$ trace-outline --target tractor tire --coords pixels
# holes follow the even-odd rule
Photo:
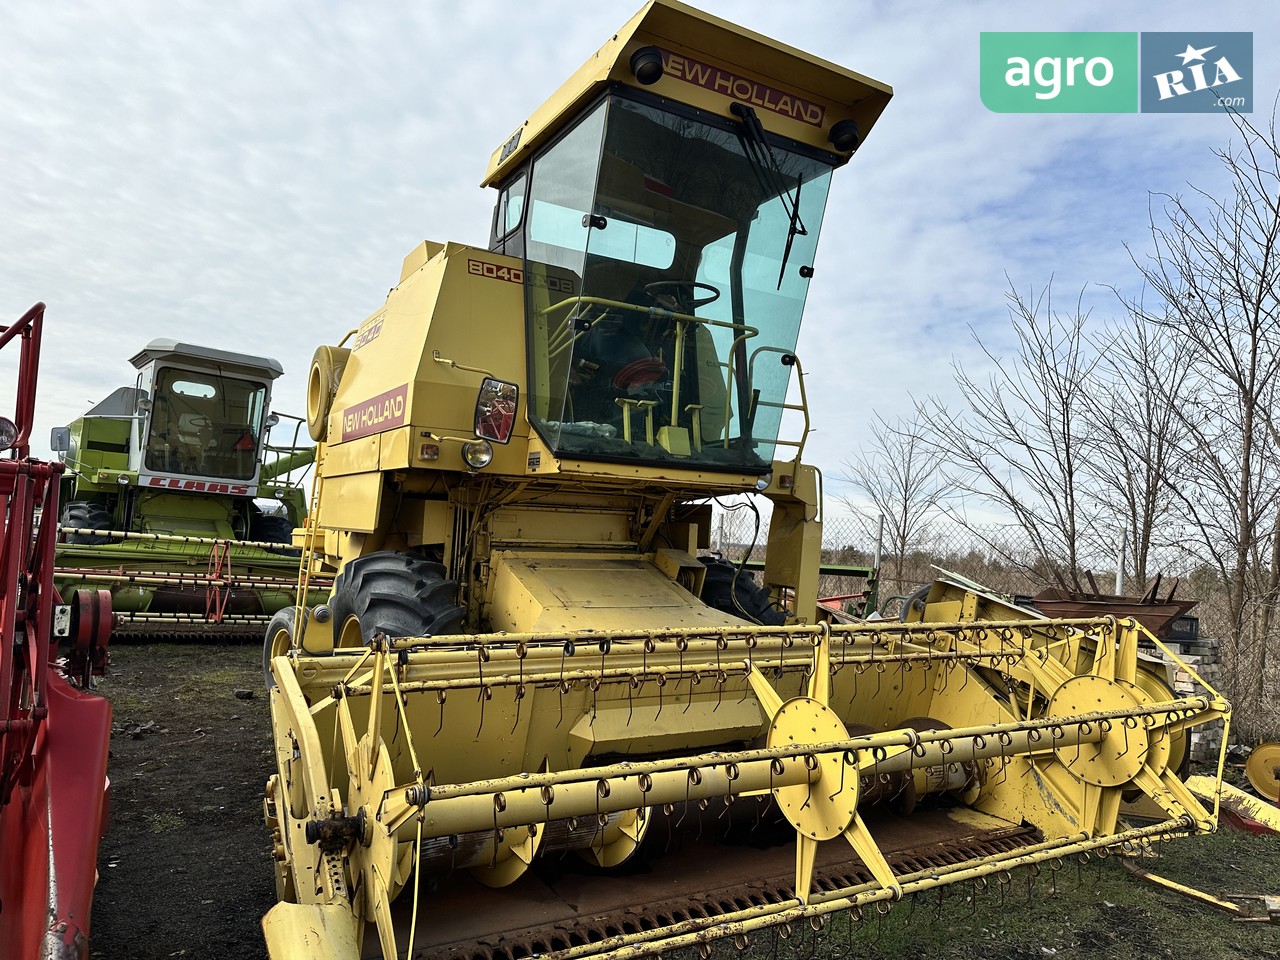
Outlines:
[[[268,692],[277,686],[270,666],[273,658],[287,654],[292,647],[297,623],[297,607],[287,606],[276,612],[270,620],[266,629],[263,652],[263,672],[265,685]]]
[[[457,603],[458,582],[446,578],[445,566],[411,554],[395,551],[380,551],[356,559],[348,563],[335,581],[331,605],[335,648],[365,645],[379,632],[394,637],[419,637],[460,633],[466,610]]]
[[[61,513],[60,526],[97,530],[112,530],[116,524],[110,512],[102,504],[85,501],[73,501],[66,504]],[[64,541],[69,544],[90,545],[102,545],[112,543],[114,538],[98,534],[67,533]]]
[[[248,540],[255,541],[292,545],[292,537],[294,526],[287,517],[276,515],[269,515],[255,514],[251,519]]]
[[[914,613],[919,613],[922,618],[928,596],[934,583],[930,582],[921,586],[902,601],[899,613],[899,621],[903,623],[914,622],[908,619]]]
[[[778,626],[785,624],[786,614],[773,605],[767,590],[755,582],[754,575],[732,563],[717,558],[701,557],[701,561],[707,568],[701,598],[708,606],[759,625]]]

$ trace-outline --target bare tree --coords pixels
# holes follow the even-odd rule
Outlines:
[[[926,440],[928,425],[921,419],[906,420],[900,418],[891,424],[877,413],[867,440],[859,451],[843,462],[845,469],[841,476],[854,487],[859,496],[839,498],[862,522],[869,535],[876,536],[879,516],[884,518],[891,578],[900,590],[903,586],[904,566],[909,554],[920,546],[928,531],[929,523],[954,488],[943,469],[944,452],[939,445]]]
[[[1181,443],[1180,412],[1188,401],[1195,379],[1190,343],[1184,338],[1170,336],[1167,328],[1145,319],[1141,301],[1125,302],[1125,316],[1091,339],[1100,359],[1085,399],[1097,444],[1095,489],[1101,505],[1100,515],[1116,518],[1115,525],[1123,528],[1129,561],[1135,581],[1141,586],[1153,572],[1150,567],[1153,546],[1164,546],[1174,541],[1175,494],[1169,479],[1184,466],[1187,454]]]
[[[958,364],[954,375],[969,409],[955,413],[935,399],[928,406],[941,449],[946,451],[956,486],[983,505],[1009,517],[1031,545],[1030,557],[1004,555],[1006,560],[1069,589],[1082,590],[1083,558],[1097,539],[1099,507],[1091,461],[1096,444],[1087,410],[1087,390],[1098,358],[1084,334],[1087,315],[1078,300],[1074,313],[1055,313],[1050,286],[1025,298],[1011,289],[1008,298],[1017,348],[1009,358],[998,356],[975,336],[992,369],[985,378],[977,378]],[[999,541],[982,536],[981,526],[969,526],[994,552],[1005,552]]]
[[[1190,200],[1166,195],[1161,217],[1152,216],[1153,254],[1137,264],[1147,282],[1163,299],[1159,309],[1142,316],[1188,344],[1199,380],[1195,400],[1179,408],[1179,423],[1187,453],[1173,488],[1194,536],[1194,553],[1215,569],[1226,587],[1230,637],[1222,638],[1228,685],[1236,697],[1260,712],[1280,648],[1276,606],[1280,593],[1280,439],[1275,421],[1280,359],[1280,161],[1274,122],[1265,134],[1238,117],[1241,144],[1216,152],[1229,178],[1223,198],[1195,189]]]

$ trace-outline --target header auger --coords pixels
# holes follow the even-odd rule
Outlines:
[[[494,153],[485,181],[499,192],[489,249],[426,242],[410,253],[387,302],[336,345],[317,349],[308,388],[308,427],[318,443],[316,490],[303,532],[304,577],[334,577],[330,600],[277,613],[265,641],[278,772],[267,784],[264,813],[274,836],[278,903],[263,921],[272,957],[631,958],[729,937],[741,947],[758,930],[881,907],[936,886],[1007,878],[1010,869],[1213,828],[1214,819],[1177,778],[1188,727],[1226,719],[1228,705],[1213,692],[1176,699],[1138,649],[1143,630],[1127,619],[1045,620],[963,583],[938,583],[909,606],[907,622],[834,624],[818,615],[822,478],[801,460],[805,438],[780,434],[786,410],[808,427],[807,403],[786,400],[829,177],[862,144],[891,95],[888,87],[675,2],[653,0]],[[713,496],[759,493],[771,503],[763,580],[707,555]],[[1144,826],[1121,815],[1124,802],[1143,803]]]

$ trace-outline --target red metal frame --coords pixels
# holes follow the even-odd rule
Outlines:
[[[231,565],[231,544],[226,541],[218,541],[211,549],[207,573],[205,618],[211,623],[217,624],[222,623],[230,593],[229,585],[232,581],[233,573]]]
[[[60,601],[52,581],[62,465],[29,459],[29,441],[33,424],[44,304],[36,304],[15,324],[0,328],[0,348],[16,339],[22,343],[13,420],[19,431],[9,459],[0,459],[0,905],[0,958],[48,957],[63,960],[87,957],[90,908],[96,873],[96,853],[106,815],[106,770],[111,714],[107,701],[75,687],[59,666],[57,645],[53,635],[53,607]],[[98,609],[91,640],[105,650],[102,614]],[[36,524],[37,510],[48,522]]]
[[[34,422],[34,413],[38,375],[40,346],[45,305],[37,302],[16,323],[6,327],[0,325],[0,350],[15,337],[21,337],[21,348],[14,421],[18,428],[18,437],[13,449],[13,459],[26,459],[29,455],[29,441]]]

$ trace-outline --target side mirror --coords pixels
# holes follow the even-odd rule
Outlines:
[[[503,444],[508,443],[514,427],[519,391],[517,385],[488,377],[481,383],[474,415],[474,431],[477,437]]]
[[[70,444],[71,432],[69,427],[56,427],[51,429],[50,444],[52,451],[60,453],[66,453],[70,448]]]

